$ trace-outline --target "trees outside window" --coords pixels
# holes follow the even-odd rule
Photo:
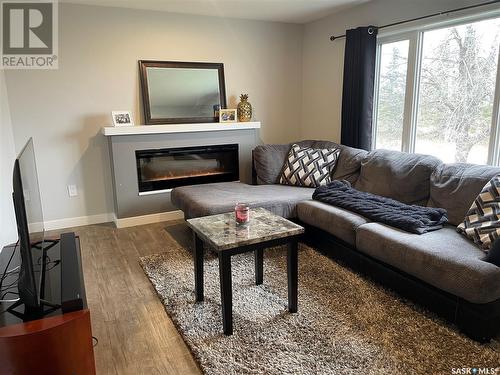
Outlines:
[[[381,46],[379,87],[378,98],[378,108],[376,140],[376,148],[382,148],[394,150],[401,150],[402,144],[404,108],[409,44],[408,40],[385,44]]]
[[[405,148],[401,145],[408,145],[406,150],[438,156],[445,162],[487,163],[490,141],[493,134],[492,127],[496,125],[494,107],[500,39],[500,17],[450,27],[418,32],[414,60],[407,64],[408,49],[403,53],[404,48],[394,48],[402,43],[408,43],[410,39],[397,42],[381,43],[380,47],[379,82],[376,103],[376,148]],[[400,66],[412,66],[418,84],[408,85],[407,74]],[[409,93],[415,98],[412,106],[406,106],[405,111],[401,111],[401,104]],[[406,132],[402,131],[405,116],[410,119],[409,123],[410,129]],[[400,135],[399,143],[393,138]],[[403,89],[401,82],[406,82]]]

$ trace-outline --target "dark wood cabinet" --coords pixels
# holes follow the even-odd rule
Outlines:
[[[62,248],[58,245],[48,250],[47,254],[53,266],[47,273],[45,284],[45,295],[50,297],[51,301],[59,305],[64,305],[65,278],[69,278],[78,292],[79,299],[82,303],[73,311],[64,313],[62,308],[56,309],[42,318],[26,321],[7,310],[11,303],[0,302],[0,374],[21,374],[80,375],[95,374],[95,369],[90,314],[86,301],[80,252],[79,240],[76,236],[74,246],[67,248]],[[13,252],[14,255],[9,265],[10,270],[19,265],[19,251],[12,245],[4,248],[0,254],[0,271],[3,272]],[[71,254],[76,261],[73,271],[63,270],[63,261],[65,256],[61,257],[61,251],[75,251],[77,254]],[[12,285],[15,281],[15,272],[11,280],[3,285]],[[17,290],[12,288],[13,293]],[[19,309],[23,309],[22,304]]]
[[[77,375],[95,374],[95,369],[90,319],[90,313],[88,309],[49,317],[24,323],[21,323],[0,328],[0,374],[41,374],[54,375],[58,374]]]

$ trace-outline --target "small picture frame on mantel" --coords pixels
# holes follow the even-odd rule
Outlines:
[[[113,126],[117,127],[120,126],[134,126],[134,124],[132,120],[132,116],[130,111],[112,111],[112,116]]]
[[[237,121],[237,110],[235,109],[220,109],[219,112],[219,122],[222,123],[232,123]]]

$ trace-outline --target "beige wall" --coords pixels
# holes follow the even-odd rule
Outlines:
[[[234,108],[240,93],[247,92],[255,109],[255,118],[262,121],[261,137],[264,142],[286,142],[298,138],[302,95],[302,26],[298,25],[192,16],[149,11],[64,4],[60,6],[59,71],[7,71],[6,76],[16,148],[20,147],[30,136],[34,136],[45,218],[51,220],[108,213],[113,211],[109,158],[106,140],[99,134],[101,126],[110,123],[109,115],[112,110],[132,110],[136,122],[141,122],[137,60],[142,59],[223,62],[225,66],[226,90],[229,103]],[[79,190],[79,197],[68,198],[67,184],[76,184]]]
[[[15,158],[14,142],[10,115],[9,102],[5,82],[4,70],[0,70],[0,163],[0,250],[7,244],[15,242],[17,237],[12,200],[12,169]]]
[[[112,192],[107,144],[100,132],[100,127],[110,122],[109,115],[112,110],[132,110],[136,122],[141,122],[137,59],[223,62],[225,66],[227,96],[230,105],[234,107],[241,92],[248,92],[255,109],[255,118],[262,121],[261,137],[263,142],[283,143],[302,138],[340,140],[340,117],[344,48],[344,41],[329,42],[330,34],[343,34],[347,28],[370,24],[379,25],[479,2],[475,0],[375,0],[303,26],[298,25],[183,15],[160,12],[66,4],[60,5],[60,69],[55,71],[7,71],[5,75],[16,150],[20,148],[30,136],[34,136],[46,221],[111,213],[113,209]],[[77,184],[79,197],[68,198],[67,184]],[[6,102],[2,92],[2,110]],[[6,155],[2,142],[2,158]]]
[[[341,39],[333,42],[329,40],[330,35],[344,35],[346,29],[370,25],[382,25],[447,10],[483,2],[476,0],[374,0],[369,3],[360,5],[306,25],[304,30],[303,49],[303,102],[301,129],[300,134],[301,138],[327,139],[340,142],[341,105],[343,76],[343,65],[345,40]]]

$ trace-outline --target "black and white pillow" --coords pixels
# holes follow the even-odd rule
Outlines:
[[[339,158],[340,149],[334,148],[323,149],[303,148],[296,144],[293,144],[286,161],[280,179],[280,184],[292,185],[310,187],[316,187],[327,184],[331,181],[331,174]]]
[[[473,203],[464,220],[457,228],[458,232],[463,234],[480,246],[487,253],[495,239],[500,238],[500,175],[497,175],[487,183]]]

